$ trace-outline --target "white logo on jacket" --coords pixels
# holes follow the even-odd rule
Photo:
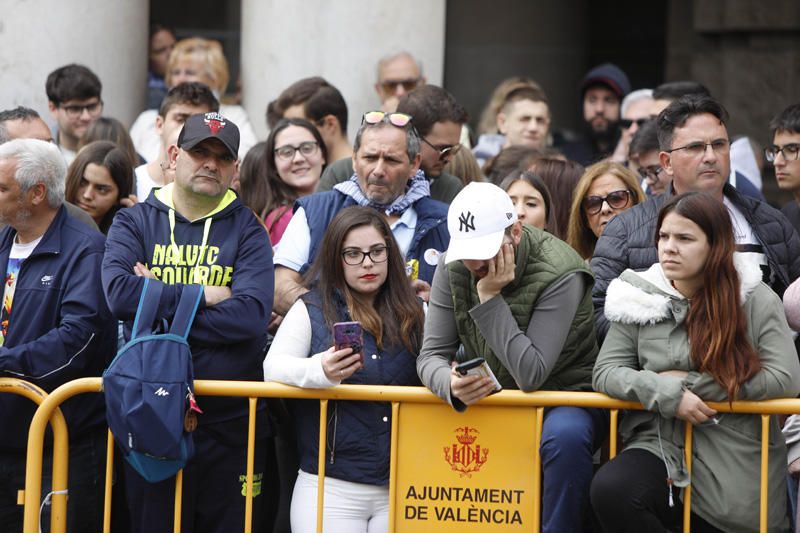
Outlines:
[[[159,387],[154,393],[155,395],[164,397],[169,395],[170,393],[162,387]]]

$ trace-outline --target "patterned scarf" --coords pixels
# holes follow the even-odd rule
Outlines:
[[[335,185],[334,189],[352,198],[358,205],[371,207],[384,212],[387,215],[400,215],[417,201],[421,198],[430,196],[430,184],[422,170],[418,170],[412,179],[410,179],[405,192],[388,205],[378,204],[371,201],[366,197],[360,188],[356,174],[353,174],[349,180]]]

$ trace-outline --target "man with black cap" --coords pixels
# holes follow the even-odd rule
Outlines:
[[[239,132],[236,125],[216,112],[193,115],[187,119],[175,145],[168,147],[170,168],[175,172],[175,182],[152,191],[145,201],[118,213],[109,231],[102,273],[103,287],[112,312],[118,320],[131,321],[135,316],[145,276],[163,285],[158,319],[172,320],[183,288],[190,284],[204,285],[204,294],[189,334],[196,379],[239,380],[263,380],[262,364],[273,297],[273,270],[271,249],[267,233],[253,213],[242,205],[229,186],[238,164]],[[248,414],[246,401],[226,398],[201,398],[194,439],[196,452],[183,471],[183,530],[225,531],[243,530]],[[175,478],[151,485],[126,465],[125,480],[133,532],[172,531]],[[256,435],[254,511],[259,511],[265,440],[262,435]],[[260,410],[257,428],[267,426]],[[259,512],[254,513],[255,525],[260,519]]]
[[[565,145],[560,148],[568,158],[587,166],[611,155],[618,142],[620,133],[618,125],[620,118],[620,102],[630,91],[630,83],[626,74],[614,64],[605,63],[590,70],[583,79],[581,83],[584,130],[583,138]]]

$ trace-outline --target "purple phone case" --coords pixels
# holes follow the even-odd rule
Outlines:
[[[354,353],[361,353],[362,363],[364,358],[363,351],[363,333],[361,324],[358,322],[340,322],[333,325],[334,344],[337,350],[347,347],[353,348]]]

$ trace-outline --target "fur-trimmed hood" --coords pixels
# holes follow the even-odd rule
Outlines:
[[[669,317],[671,312],[671,300],[686,300],[686,297],[679,293],[665,276],[659,262],[655,263],[647,271],[639,272],[628,269],[610,283],[607,291],[605,305],[605,315],[610,321],[631,324],[653,324]],[[734,253],[734,265],[740,278],[740,292],[741,302],[744,303],[757,285],[761,282],[762,272],[758,263],[748,254]]]

